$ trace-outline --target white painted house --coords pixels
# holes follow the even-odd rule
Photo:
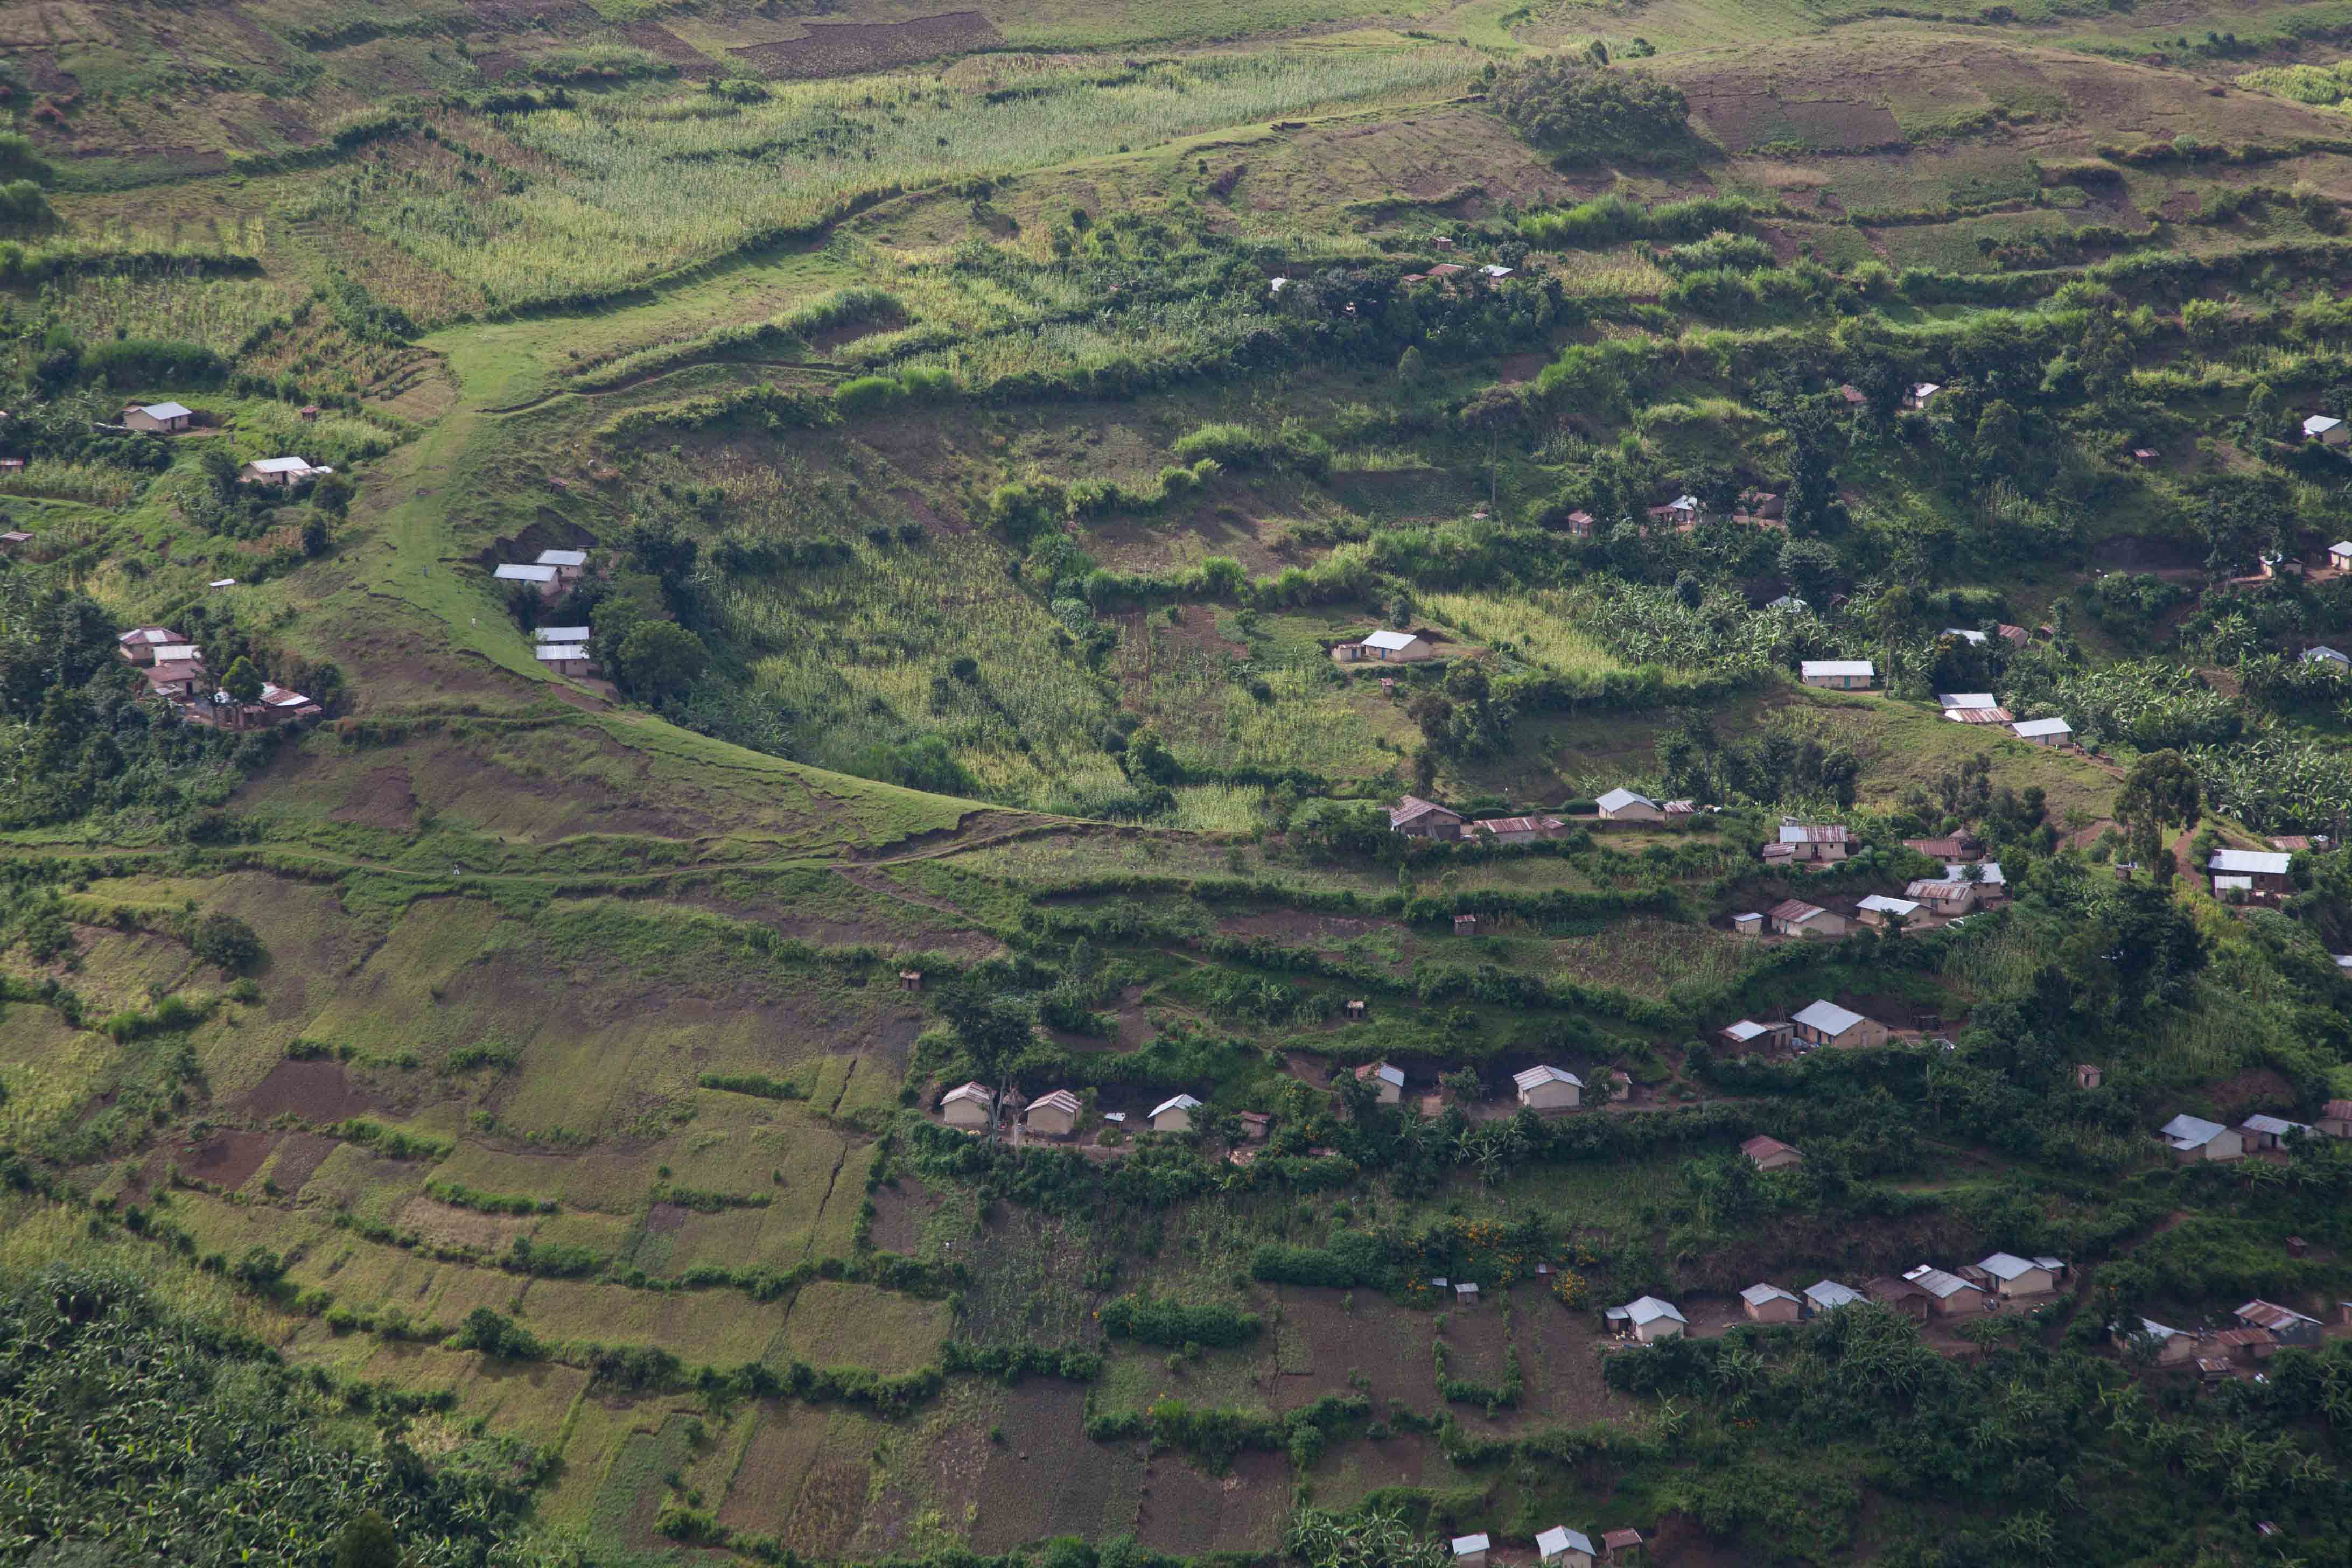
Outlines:
[[[1801,680],[1805,686],[1831,689],[1868,689],[1875,680],[1874,663],[1869,660],[1801,660]]]

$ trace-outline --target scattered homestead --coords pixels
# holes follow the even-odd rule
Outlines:
[[[1741,1153],[1760,1172],[1769,1172],[1796,1167],[1803,1162],[1801,1152],[1792,1146],[1767,1135],[1759,1134],[1745,1141],[1741,1146]]]
[[[1795,1042],[1800,1049],[1815,1047],[1858,1048],[1885,1045],[1892,1037],[1887,1026],[1827,1000],[1817,1000],[1791,1016]]]
[[[214,685],[215,677],[204,663],[202,648],[190,645],[182,634],[169,627],[142,626],[117,635],[118,653],[146,679],[150,694],[163,700],[179,721],[237,731],[303,724],[321,717],[322,707],[301,693],[265,681],[256,700],[239,701]]]
[[[1416,634],[1394,630],[1374,630],[1358,642],[1339,644],[1332,648],[1331,657],[1336,662],[1349,663],[1369,661],[1390,663],[1412,663],[1426,661],[1434,656],[1433,645]]]
[[[2212,852],[2206,866],[2216,896],[2233,892],[2253,898],[2267,899],[2280,897],[2293,890],[2291,875],[2292,855],[2286,852],[2222,849]]]
[[[2231,1128],[2186,1113],[2177,1115],[2160,1130],[2159,1136],[2165,1140],[2177,1160],[2185,1163],[2200,1161],[2226,1162],[2242,1158],[2245,1152],[2242,1135]]]
[[[1856,690],[1871,689],[1876,679],[1874,664],[1869,660],[1802,660],[1801,664],[1801,680],[1806,686],[1830,689]]]
[[[2061,746],[2071,742],[2073,732],[2071,724],[2063,718],[2052,718],[2017,721],[2011,724],[2012,731],[2018,738],[2036,746]]]
[[[125,406],[121,412],[120,422],[127,428],[143,433],[173,434],[186,430],[193,416],[193,411],[174,401],[151,405],[133,405]]]
[[[1391,1105],[1401,1103],[1406,1080],[1403,1071],[1384,1062],[1364,1064],[1353,1070],[1358,1081],[1373,1085],[1379,1104]]]
[[[1580,1107],[1583,1084],[1576,1075],[1552,1066],[1538,1065],[1514,1075],[1516,1097],[1521,1106],[1538,1111]]]
[[[1596,803],[1601,816],[1605,820],[1630,820],[1642,821],[1661,820],[1664,815],[1660,805],[1630,789],[1617,787],[1600,796]]]
[[[1608,1309],[1603,1317],[1613,1333],[1630,1337],[1644,1344],[1684,1335],[1688,1323],[1676,1306],[1647,1294],[1623,1305]]]
[[[2347,429],[2343,420],[2325,415],[2313,415],[2304,419],[2301,429],[2305,440],[2333,447],[2345,446],[2352,437],[2352,431]]]
[[[268,484],[288,487],[331,475],[334,471],[331,468],[312,465],[298,455],[248,461],[239,471],[239,482]]]

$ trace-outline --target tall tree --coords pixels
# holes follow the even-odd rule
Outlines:
[[[2116,821],[2130,828],[2133,858],[2160,884],[2168,884],[2176,868],[2175,856],[2162,844],[2168,829],[2194,830],[2202,817],[2201,784],[2194,768],[2176,750],[2165,750],[2144,755],[2134,766],[2112,808]]]

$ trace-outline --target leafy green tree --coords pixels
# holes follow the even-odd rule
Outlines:
[[[2169,882],[2176,868],[2174,855],[2162,842],[2169,829],[2195,830],[2202,817],[2203,805],[2200,780],[2194,767],[2177,751],[2166,750],[2146,754],[2137,761],[2116,796],[2112,811],[2116,821],[2130,828],[2132,857],[2161,884]]]
[[[1397,379],[1401,386],[1409,393],[1419,389],[1425,376],[1425,365],[1423,357],[1418,347],[1408,345],[1401,355],[1396,369]]]
[[[620,683],[633,694],[649,702],[681,694],[708,668],[709,654],[698,637],[672,622],[649,619],[633,629],[620,646],[615,674]]]
[[[258,965],[267,954],[255,929],[239,918],[220,910],[207,913],[197,924],[191,938],[191,948],[196,957],[229,973],[245,973]]]
[[[1975,468],[1980,479],[1990,479],[2014,475],[2023,451],[2023,423],[2016,407],[2005,400],[1995,398],[1985,405],[1977,422],[1974,443]]]
[[[1525,140],[1570,162],[1610,157],[1652,158],[1688,144],[1687,102],[1681,91],[1643,71],[1598,68],[1590,60],[1566,55],[1499,68],[1489,91],[1489,105]]]
[[[404,1560],[395,1535],[388,1523],[372,1509],[356,1515],[344,1529],[337,1543],[334,1568],[401,1568]]]
[[[249,704],[259,700],[266,683],[248,658],[240,656],[230,664],[222,679],[221,689],[238,703]]]

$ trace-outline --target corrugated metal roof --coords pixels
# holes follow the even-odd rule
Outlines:
[[[1553,1083],[1562,1083],[1581,1089],[1583,1083],[1576,1075],[1550,1065],[1538,1065],[1514,1075],[1514,1083],[1520,1090],[1527,1090]]]
[[[1410,633],[1393,630],[1381,629],[1368,634],[1361,641],[1363,646],[1396,652],[1411,647],[1422,639]]]
[[[1874,664],[1868,660],[1802,660],[1801,664],[1801,675],[1807,678],[1874,678]]]
[[[1807,1288],[1802,1294],[1822,1311],[1861,1301],[1864,1299],[1860,1292],[1842,1283],[1825,1279]]]
[[[1156,1120],[1162,1114],[1172,1110],[1182,1110],[1188,1111],[1201,1108],[1202,1102],[1187,1093],[1181,1093],[1160,1103],[1150,1112],[1150,1119]]]
[[[1769,1301],[1779,1300],[1797,1301],[1798,1298],[1792,1293],[1769,1283],[1759,1283],[1743,1289],[1740,1293],[1743,1300],[1752,1305],[1761,1305]]]
[[[1615,811],[1636,804],[1656,807],[1656,803],[1637,793],[1620,786],[1597,798],[1596,804],[1604,811]]]
[[[1792,1022],[1834,1037],[1867,1021],[1863,1016],[1824,999],[1818,1000],[1793,1015]]]
[[[2284,876],[2289,872],[2292,855],[2278,852],[2225,848],[2213,852],[2208,862],[2209,871],[2240,874]]]
[[[2072,725],[2062,717],[2016,721],[2011,727],[2021,738],[2072,734]]]

